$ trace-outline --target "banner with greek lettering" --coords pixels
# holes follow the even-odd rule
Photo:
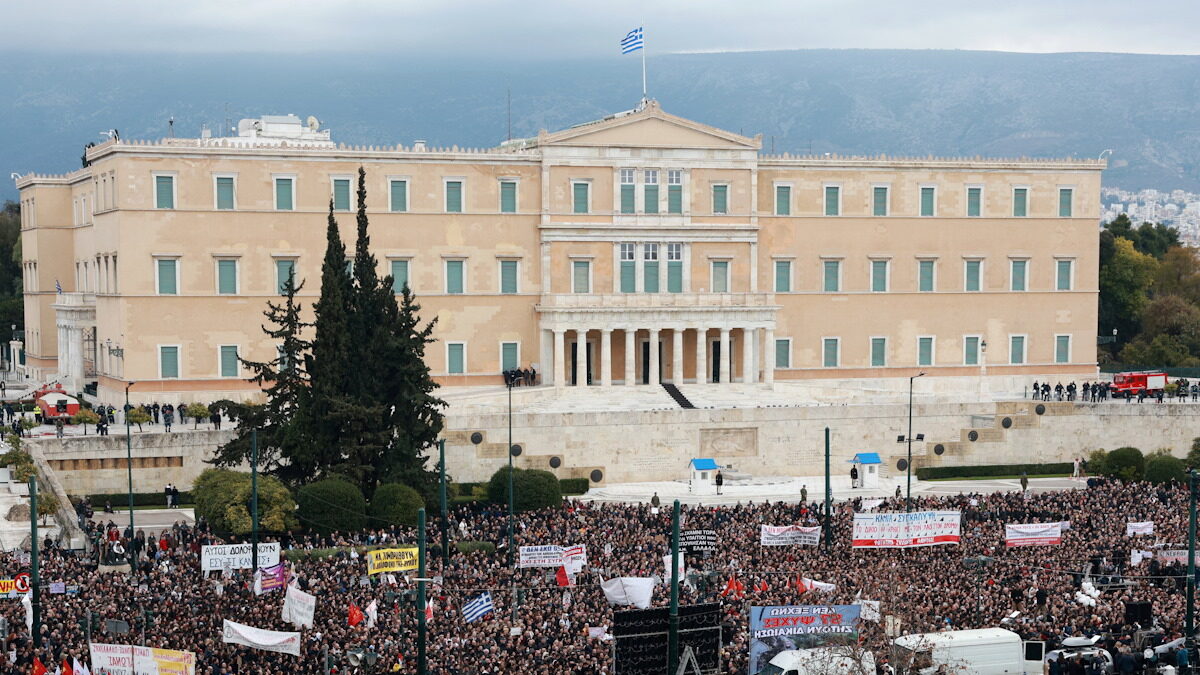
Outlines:
[[[195,675],[195,656],[193,652],[135,646],[98,643],[89,643],[91,671],[97,675]]]
[[[806,545],[815,546],[819,544],[822,529],[818,526],[807,527],[795,525],[783,526],[775,526],[761,525],[760,544],[764,546],[775,546]]]
[[[1005,524],[1005,539],[1006,547],[1061,545],[1061,523],[1024,524]]]
[[[904,548],[956,544],[960,543],[961,514],[957,511],[924,511],[907,513],[858,513],[854,515],[852,542],[852,548]]]
[[[1127,522],[1126,529],[1126,536],[1145,535],[1152,535],[1154,532],[1154,521],[1146,521],[1144,522]]]
[[[518,568],[541,567],[554,567],[567,566],[571,568],[580,569],[587,564],[587,554],[585,545],[560,546],[554,545],[542,545],[538,546],[525,546],[519,547]]]
[[[261,650],[300,656],[300,633],[266,630],[230,621],[224,619],[222,641],[226,643],[238,644]]]
[[[685,530],[680,533],[680,547],[685,550],[690,555],[694,555],[702,553],[716,553],[718,545],[717,534],[715,530]]]
[[[307,593],[294,586],[288,586],[286,592],[282,610],[282,620],[298,627],[313,627],[315,610],[315,596]]]
[[[784,651],[815,648],[829,643],[842,644],[855,642],[858,638],[861,606],[857,605],[804,605],[800,606],[752,606],[750,612],[750,673],[760,673],[775,656]]]
[[[419,565],[419,552],[417,547],[405,547],[371,550],[366,553],[368,565],[368,575],[386,572],[408,571],[417,569]]]
[[[230,545],[208,545],[202,547],[201,558],[201,569],[205,572],[241,569],[249,569],[252,564],[252,544],[232,544]],[[278,565],[280,561],[280,543],[258,543],[258,564],[260,568]]]

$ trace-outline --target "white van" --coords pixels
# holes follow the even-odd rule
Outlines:
[[[957,675],[1041,675],[1043,671],[1044,642],[1024,643],[1018,634],[1002,628],[990,628],[907,635],[895,639],[898,663],[910,664],[914,671],[924,675],[937,672],[941,665]]]
[[[876,671],[874,657],[870,651],[849,646],[835,646],[809,649],[783,651],[773,657],[767,665],[760,670],[758,675],[874,675]]]

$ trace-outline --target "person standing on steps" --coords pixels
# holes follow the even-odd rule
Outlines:
[[[716,487],[716,491],[717,495],[722,495],[722,488],[724,480],[723,475],[720,470],[718,470],[715,477],[714,482]]]
[[[808,493],[806,485],[802,485],[800,493],[800,500],[802,504],[808,504]]]
[[[858,470],[856,466],[852,466],[850,473],[851,480],[852,484],[852,488],[859,488],[859,474]]]
[[[1028,487],[1029,481],[1027,474],[1024,470],[1020,477],[1020,483],[1023,495],[1027,491]]]

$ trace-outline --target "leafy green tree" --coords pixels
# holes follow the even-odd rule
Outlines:
[[[1200,359],[1192,356],[1186,344],[1178,337],[1166,334],[1160,334],[1147,342],[1141,335],[1121,350],[1121,358],[1123,363],[1146,367],[1158,368],[1171,366],[1188,367],[1194,367],[1200,365]]]
[[[1119,345],[1135,337],[1139,328],[1138,318],[1148,301],[1147,294],[1159,263],[1153,257],[1137,251],[1131,241],[1122,237],[1113,238],[1110,232],[1106,231],[1101,234],[1100,246],[1101,252],[1098,280],[1099,290],[1099,321],[1101,334],[1109,334],[1114,328],[1118,330]]]
[[[520,512],[561,505],[562,496],[559,481],[554,475],[547,471],[513,468],[513,478],[514,510]],[[506,505],[508,500],[508,467],[504,466],[495,472],[489,481],[487,488],[489,502]]]
[[[195,505],[195,515],[204,517],[217,532],[244,535],[252,532],[252,517],[250,510],[252,495],[252,481],[249,473],[224,469],[205,469],[194,483],[191,492]],[[296,504],[287,488],[276,477],[260,474],[258,478],[258,504],[260,531],[281,533],[294,530],[298,527]]]
[[[126,418],[130,424],[137,425],[140,433],[142,430],[142,425],[150,422],[152,415],[141,406],[139,406],[126,412]]]
[[[84,434],[87,434],[87,424],[97,424],[100,420],[99,414],[89,408],[82,408],[72,416],[72,423],[82,425]]]
[[[198,402],[187,405],[185,413],[194,420],[194,428],[198,428],[198,423],[203,419],[207,419],[211,413],[209,406]]]
[[[372,498],[369,509],[373,526],[390,525],[415,526],[417,521],[418,510],[424,507],[424,500],[418,492],[409,486],[396,483],[388,483],[380,486],[376,489]]]
[[[327,533],[335,531],[346,532],[360,531],[366,525],[366,502],[360,489],[355,484],[338,477],[331,477],[311,483],[301,488],[297,493],[298,515],[301,522],[305,527],[318,532]]]
[[[1152,287],[1155,296],[1178,296],[1192,304],[1200,303],[1200,259],[1195,248],[1182,246],[1174,246],[1169,249],[1161,261],[1155,275]]]
[[[1152,483],[1167,483],[1176,482],[1183,483],[1186,479],[1185,466],[1183,461],[1169,454],[1157,454],[1152,456],[1145,462],[1144,479]]]
[[[1136,448],[1126,446],[1112,451],[1107,455],[1104,467],[1104,475],[1125,480],[1137,480],[1143,478],[1145,466],[1145,459],[1141,451]]]

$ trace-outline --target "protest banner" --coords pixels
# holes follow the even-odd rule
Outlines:
[[[289,573],[286,562],[282,562],[274,566],[260,568],[257,574],[255,591],[258,595],[283,588],[287,585],[289,578]]]
[[[207,545],[202,547],[201,556],[201,570],[205,572],[241,569],[249,569],[252,564],[252,544],[231,544],[227,545]],[[276,542],[258,544],[258,564],[260,568],[278,565],[280,561],[280,544]]]
[[[237,644],[261,650],[282,653],[299,656],[300,650],[300,633],[266,630],[230,621],[223,620],[222,641],[226,643]]]
[[[681,548],[686,550],[689,555],[694,555],[702,553],[715,553],[718,545],[716,530],[685,530],[680,533],[680,544]]]
[[[89,643],[91,670],[98,675],[194,675],[196,658],[193,652],[135,646],[98,643]]]
[[[1126,536],[1145,535],[1150,535],[1154,534],[1154,521],[1146,521],[1144,522],[1127,522],[1126,527]]]
[[[669,584],[672,577],[671,566],[672,554],[663,555],[664,575],[664,583]],[[678,576],[681,581],[686,577],[686,568],[685,557],[681,550],[678,560]]]
[[[587,564],[587,554],[585,545],[560,546],[554,545],[542,545],[538,546],[525,546],[519,547],[518,568],[543,567],[554,567],[567,566],[571,568],[580,569]]]
[[[294,586],[287,586],[285,597],[282,609],[282,620],[298,627],[313,627],[315,610],[315,596],[307,593]]]
[[[865,512],[873,510],[882,504],[884,500],[879,498],[875,498],[873,499],[863,499],[861,502],[860,510]]]
[[[1153,552],[1152,556],[1145,556],[1154,558],[1162,565],[1168,565],[1177,564],[1186,566],[1188,561],[1188,549],[1161,549]]]
[[[786,650],[808,649],[831,643],[838,644],[852,643],[858,639],[861,606],[857,605],[802,605],[798,606],[752,606],[750,612],[750,673],[758,673],[779,653]]]
[[[368,575],[386,572],[408,571],[417,569],[419,565],[418,552],[418,547],[405,547],[399,548],[378,549],[367,551]]]
[[[808,545],[815,546],[819,544],[822,529],[818,526],[807,527],[795,525],[783,526],[775,526],[761,525],[760,544],[766,546]]]
[[[852,548],[902,548],[957,544],[960,540],[961,515],[959,511],[923,511],[907,513],[854,513]]]
[[[1060,545],[1062,541],[1061,522],[1053,523],[1017,524],[1005,524],[1005,542],[1007,548],[1026,546]]]

